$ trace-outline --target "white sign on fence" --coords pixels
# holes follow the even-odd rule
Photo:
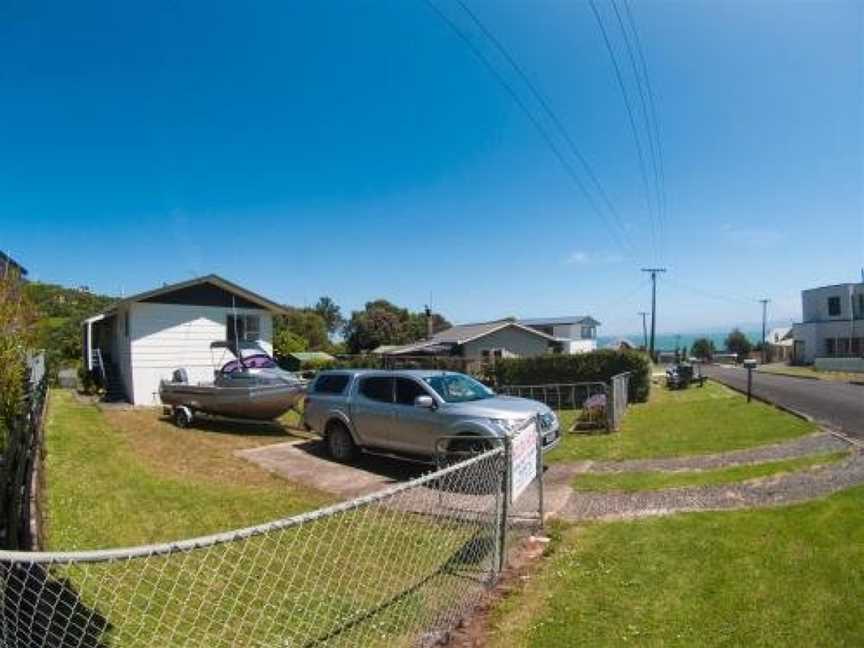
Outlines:
[[[536,418],[532,420],[519,432],[512,438],[511,471],[511,501],[515,501],[537,476],[538,431]]]

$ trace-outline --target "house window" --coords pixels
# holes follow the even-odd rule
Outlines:
[[[226,331],[226,340],[230,342],[237,340],[241,341],[252,342],[260,340],[260,317],[256,315],[236,315],[230,314],[227,316]]]
[[[591,326],[581,326],[581,335],[582,339],[592,339],[595,337],[596,333],[595,327]]]
[[[841,313],[841,300],[839,296],[828,297],[828,312],[829,316],[839,316]]]
[[[864,293],[857,294],[858,302],[858,317],[864,318]]]
[[[836,342],[835,338],[825,338],[825,350],[826,356],[834,356],[836,352]]]

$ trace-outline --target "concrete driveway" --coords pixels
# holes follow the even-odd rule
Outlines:
[[[350,498],[380,490],[396,483],[417,477],[426,472],[431,471],[432,467],[384,457],[361,454],[349,465],[338,463],[329,459],[323,442],[316,440],[282,443],[235,451],[236,456],[252,462],[270,472],[292,481],[345,498]]]
[[[818,422],[859,438],[864,438],[864,386],[838,382],[805,379],[762,373],[755,371],[753,375],[753,394],[757,397],[810,416]],[[744,369],[705,365],[702,369],[704,374],[713,379],[737,389],[746,390],[747,382],[747,373]]]

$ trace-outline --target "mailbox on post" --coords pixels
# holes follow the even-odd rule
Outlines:
[[[747,383],[747,403],[751,402],[752,382],[752,378],[753,370],[756,368],[757,364],[756,360],[752,359],[745,359],[743,363],[747,371],[748,376]]]

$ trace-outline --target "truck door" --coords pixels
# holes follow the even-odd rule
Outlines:
[[[415,397],[422,395],[432,396],[420,383],[412,379],[403,377],[397,377],[395,387],[395,415],[390,444],[393,448],[403,452],[426,455],[432,455],[435,451],[435,440],[441,432],[441,416],[439,412],[426,408],[414,406]]]
[[[394,381],[392,377],[380,376],[361,376],[353,403],[351,416],[355,431],[359,438],[361,445],[382,448],[388,448],[388,440],[392,432],[394,409],[393,401],[394,395]]]

